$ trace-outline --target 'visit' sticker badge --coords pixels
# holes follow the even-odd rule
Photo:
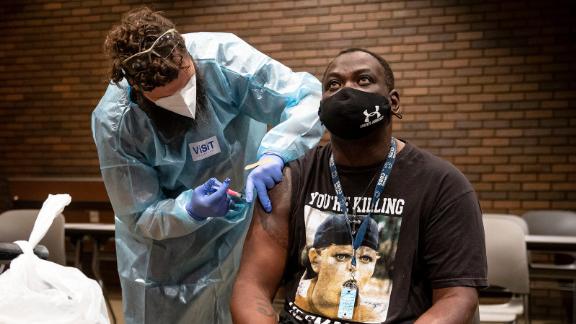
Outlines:
[[[188,144],[189,146],[193,161],[199,161],[219,153],[222,152],[221,151],[216,135],[207,139],[197,142]]]

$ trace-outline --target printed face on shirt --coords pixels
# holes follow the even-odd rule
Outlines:
[[[338,307],[341,290],[344,282],[351,279],[352,264],[351,263],[353,252],[351,245],[332,245],[328,247],[317,249],[311,248],[309,252],[309,257],[312,268],[316,273],[317,277],[313,295],[314,303],[319,303],[325,305],[331,305]],[[374,249],[362,245],[357,251],[357,262],[354,277],[361,292],[365,284],[369,281],[373,274],[379,255]]]

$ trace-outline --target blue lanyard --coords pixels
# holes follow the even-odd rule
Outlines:
[[[383,166],[377,183],[373,195],[370,207],[368,213],[362,222],[359,228],[355,238],[354,238],[348,217],[346,202],[341,183],[339,179],[336,166],[334,160],[333,154],[330,155],[329,164],[332,180],[337,197],[342,210],[347,221],[347,225],[353,247],[352,265],[356,267],[356,251],[362,244],[372,212],[375,203],[379,199],[390,174],[395,161],[397,150],[396,140],[393,136],[391,139],[390,148],[387,158]]]

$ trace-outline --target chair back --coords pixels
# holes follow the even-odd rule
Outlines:
[[[0,242],[13,242],[19,240],[28,240],[39,212],[39,209],[16,209],[6,211],[0,215]],[[39,244],[44,245],[48,250],[49,255],[47,259],[61,265],[65,265],[66,261],[65,248],[65,234],[64,225],[65,221],[64,216],[61,214],[55,218],[50,228]]]
[[[524,230],[518,221],[505,217],[490,217],[483,217],[483,221],[485,232],[488,269],[488,282],[490,286],[501,287],[512,293],[521,294],[529,294],[529,272]]]
[[[529,211],[522,216],[528,225],[530,234],[535,235],[545,235],[568,236],[576,236],[576,212],[559,210],[539,210],[537,211]]]
[[[484,212],[483,217],[495,218],[500,219],[506,219],[513,222],[517,223],[522,229],[523,230],[525,235],[529,235],[529,229],[528,225],[525,220],[521,217],[517,215],[509,214],[486,213],[485,214]]]

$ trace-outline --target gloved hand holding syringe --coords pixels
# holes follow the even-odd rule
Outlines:
[[[194,189],[191,199],[186,205],[186,210],[191,217],[198,221],[202,221],[209,217],[223,217],[227,212],[229,207],[235,202],[252,202],[254,188],[258,192],[259,198],[265,211],[270,213],[272,208],[267,192],[266,191],[282,180],[282,171],[284,164],[282,158],[274,154],[266,154],[257,162],[246,166],[244,170],[255,169],[248,176],[246,187],[246,194],[240,193],[229,188],[231,180],[228,178],[221,182],[214,178],[209,179],[208,181]]]
[[[228,188],[231,181],[228,177],[222,183],[215,178],[211,178],[203,184],[193,189],[191,197],[187,203],[185,208],[189,215],[194,219],[198,221],[203,221],[210,217],[224,217],[227,213],[230,207],[240,200],[245,201],[242,194]]]
[[[283,161],[279,156],[272,154],[265,154],[259,161],[245,166],[245,170],[251,170],[257,168],[263,168],[256,173],[251,172],[248,178],[246,189],[249,194],[240,193],[229,188],[225,191],[231,198],[235,198],[242,201],[251,202],[253,197],[252,190],[256,187],[259,191],[261,197],[261,201],[264,201],[263,206],[267,212],[271,212],[271,205],[267,193],[267,189],[273,187],[272,183],[281,181],[282,177],[282,170],[284,165]],[[222,184],[217,179],[211,189],[217,190]]]
[[[233,190],[234,189],[229,188],[226,190],[226,194],[232,198],[238,200],[245,200],[245,196],[244,194]],[[222,184],[217,179],[214,183],[214,184],[211,189],[218,190]]]

